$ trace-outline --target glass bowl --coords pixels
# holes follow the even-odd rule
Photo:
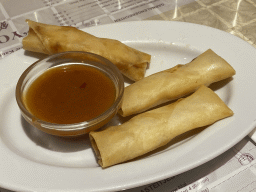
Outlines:
[[[120,107],[122,100],[124,89],[124,83],[123,76],[115,65],[106,59],[100,56],[91,53],[83,52],[64,52],[49,56],[36,62],[27,68],[23,73],[19,79],[16,88],[16,99],[22,115],[26,121],[30,123],[33,126],[45,132],[53,135],[64,136],[74,136],[88,133],[101,127],[110,121],[116,114]],[[77,123],[71,124],[64,124],[50,123],[42,120],[33,115],[26,107],[24,100],[24,95],[29,87],[33,81],[47,70],[56,67],[64,65],[74,65],[72,64],[88,65],[86,66],[94,67],[104,73],[113,83],[115,87],[116,93],[115,99],[111,107],[104,112],[98,116],[92,119],[85,121]]]

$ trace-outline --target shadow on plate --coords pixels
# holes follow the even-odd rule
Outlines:
[[[36,128],[31,125],[21,116],[21,124],[24,130],[24,131],[30,140],[31,140],[37,145],[41,147],[52,151],[61,152],[75,152],[85,150],[92,147],[91,146],[88,134],[72,137],[60,137],[53,135],[48,134]]]
[[[234,79],[232,78],[234,77],[230,77],[230,78],[225,79],[211,84],[209,87],[210,88],[214,91],[218,90],[219,89],[220,89],[225,86]],[[229,86],[227,87],[229,94],[231,91],[231,87]]]
[[[48,55],[41,53],[34,52],[30,51],[25,51],[24,54],[26,56],[32,57],[38,59],[42,59],[48,56]]]

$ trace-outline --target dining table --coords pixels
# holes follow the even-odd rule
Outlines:
[[[149,44],[137,47],[154,52],[159,47],[157,54],[161,55],[168,47],[178,55],[185,51],[189,56],[181,61],[185,64],[190,59],[203,50],[207,43],[207,38],[212,45],[219,48],[218,54],[226,47],[231,50],[224,50],[223,55],[229,53],[228,59],[232,60],[232,51],[234,59],[243,58],[248,58],[248,62],[255,63],[247,67],[247,60],[241,61],[237,65],[246,69],[247,73],[243,74],[243,78],[254,76],[256,63],[254,59],[256,55],[256,0],[35,0],[0,0],[0,68],[5,68],[11,62],[26,60],[30,55],[24,55],[22,48],[22,39],[28,35],[29,28],[25,19],[29,19],[38,22],[62,26],[71,26],[100,35],[105,28],[119,30],[118,28],[126,27],[129,32],[134,25],[139,34],[143,33],[145,37],[142,41],[148,40],[158,46],[153,47]],[[72,165],[75,158],[80,158],[78,153],[86,149],[82,148],[74,152],[72,146],[76,146],[74,140],[70,141],[66,139],[59,141],[55,137],[44,135],[48,139],[36,138],[31,127],[18,130],[19,126],[11,122],[14,131],[18,132],[23,139],[19,139],[18,134],[8,132],[6,122],[7,104],[7,100],[0,95],[0,112],[0,138],[0,142],[9,146],[2,149],[0,144],[0,167],[4,165],[6,158],[20,158],[20,164],[13,164],[16,170],[8,174],[8,169],[0,170],[0,192],[33,191],[110,191],[143,192],[221,192],[229,191],[236,192],[256,191],[256,130],[254,120],[246,125],[238,125],[230,135],[235,135],[236,139],[228,141],[231,136],[226,135],[225,147],[217,152],[209,155],[205,158],[198,153],[197,158],[201,160],[186,168],[182,168],[169,175],[158,173],[156,169],[162,161],[152,161],[148,159],[155,159],[154,155],[145,158],[148,165],[140,163],[143,168],[134,173],[126,168],[120,166],[120,172],[133,180],[129,182],[123,179],[107,188],[108,178],[98,180],[96,186],[87,189],[72,187],[66,190],[59,188],[62,183],[60,174],[55,176],[60,178],[60,185],[43,178],[49,168],[59,169],[63,168],[59,171],[64,175],[74,170],[82,174],[80,168],[83,169],[84,163]],[[251,82],[244,80],[243,88],[247,86],[246,90],[239,91],[244,93],[243,99],[244,107],[236,107],[236,103],[231,101],[229,105],[234,106],[234,113],[239,110],[244,110],[243,117],[236,117],[236,119],[244,119],[251,114],[256,120],[256,109],[254,108],[253,91],[256,85]],[[30,173],[23,173],[29,167],[22,169],[24,159],[32,165],[37,164],[45,165],[45,172],[29,174],[36,180],[26,181],[26,176]],[[186,142],[202,138],[202,134],[215,134],[215,132],[207,132],[197,134],[177,146],[183,150],[189,149],[193,150],[194,143],[188,146]],[[183,43],[189,39],[189,43],[183,46],[176,43],[165,43],[165,36],[175,37],[184,33],[177,41]],[[128,37],[132,40],[125,41],[125,37],[114,32],[114,36],[124,42],[136,47],[136,43],[140,37]],[[185,152],[179,152],[174,148],[174,154],[180,156],[181,163],[193,161],[193,157],[188,156]],[[0,90],[7,90],[10,82],[6,83],[4,78],[0,78]],[[216,136],[212,145],[218,144],[225,137],[218,129],[221,140]],[[108,168],[109,173],[117,174],[118,166]],[[51,151],[51,138],[55,139],[56,143],[55,150]],[[40,174],[42,174],[41,181],[48,181],[50,185],[37,183]],[[10,70],[6,70],[13,79],[19,79]],[[173,161],[170,160],[170,164],[166,169],[175,168],[176,164],[172,165]],[[37,154],[40,150],[45,152],[45,157]],[[164,152],[159,152],[156,154],[165,157]],[[200,145],[204,151],[211,150],[205,146],[204,148]],[[151,176],[150,178],[143,176],[143,172]],[[232,84],[231,89],[241,86]],[[197,44],[200,40],[200,36],[206,39]],[[233,81],[227,83],[237,82],[235,74]],[[165,31],[164,25],[168,26],[168,32]],[[29,186],[25,182],[35,183]],[[21,126],[28,126],[24,121]],[[23,146],[23,141],[30,140]],[[50,162],[53,154],[54,163]],[[238,129],[242,134],[235,133]],[[20,176],[20,182],[15,181]],[[69,157],[73,152],[74,158]],[[248,99],[252,104],[250,108]],[[178,46],[177,51],[173,46]],[[72,145],[66,150],[67,145]],[[57,160],[59,156],[63,160]],[[32,146],[30,151],[29,142]],[[152,39],[158,37],[157,41]],[[236,76],[239,76],[239,69]],[[182,27],[177,29],[172,27]],[[82,142],[80,137],[78,142]],[[60,166],[55,165],[60,162]],[[69,159],[65,160],[68,155]]]

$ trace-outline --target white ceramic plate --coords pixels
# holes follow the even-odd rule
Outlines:
[[[255,125],[256,111],[256,102],[255,95],[256,80],[255,76],[256,72],[256,50],[252,46],[240,39],[227,33],[208,27],[186,23],[158,21],[143,21],[105,25],[87,29],[85,30],[97,36],[118,39],[129,45],[152,55],[152,61],[147,75],[154,73],[181,63],[187,63],[201,53],[210,48],[230,63],[235,69],[237,73],[231,81],[224,81],[211,87],[217,93],[235,113],[233,117],[222,120],[209,127],[199,134],[180,143],[165,148],[138,160],[114,166],[103,170],[97,163],[89,142],[87,135],[74,139],[60,138],[43,133],[27,124],[21,117],[15,98],[15,85],[22,72],[42,55],[28,53],[21,50],[0,61],[0,173],[0,187],[13,190],[26,191],[70,191],[74,190],[89,191],[113,191],[131,188],[147,184],[167,178],[189,170],[210,160],[232,147],[250,132]],[[121,119],[117,118],[113,122],[116,123]]]

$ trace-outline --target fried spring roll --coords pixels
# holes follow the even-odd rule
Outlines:
[[[102,131],[96,132],[92,132],[89,134],[92,146],[98,159],[98,163],[104,168],[133,159],[165,145],[178,135],[194,129],[212,124],[219,120],[233,115],[232,110],[210,89],[202,85],[197,91],[188,97],[177,101],[173,103],[138,115],[121,125],[117,126],[112,126]]]
[[[176,99],[189,94],[195,91],[199,86],[203,85],[208,86],[212,83],[225,79],[234,75],[236,71],[225,60],[209,49],[205,52],[200,55],[188,64],[182,65],[178,65],[170,69],[159,72],[149,76],[143,79],[132,84],[125,88],[124,93],[123,101],[119,112],[123,117],[127,116],[145,111],[160,104],[164,103],[168,101]]]
[[[44,24],[36,22],[30,20],[26,20],[29,26],[29,32],[28,36],[23,39],[23,49],[30,51],[43,53],[47,54],[51,54],[68,51],[82,51],[97,54],[104,57],[109,60],[116,65],[123,74],[132,80],[136,81],[141,79],[144,77],[146,69],[151,59],[150,55],[137,50],[130,47],[116,40],[104,38],[99,38],[87,33],[80,30],[74,27],[64,26],[59,26]]]

